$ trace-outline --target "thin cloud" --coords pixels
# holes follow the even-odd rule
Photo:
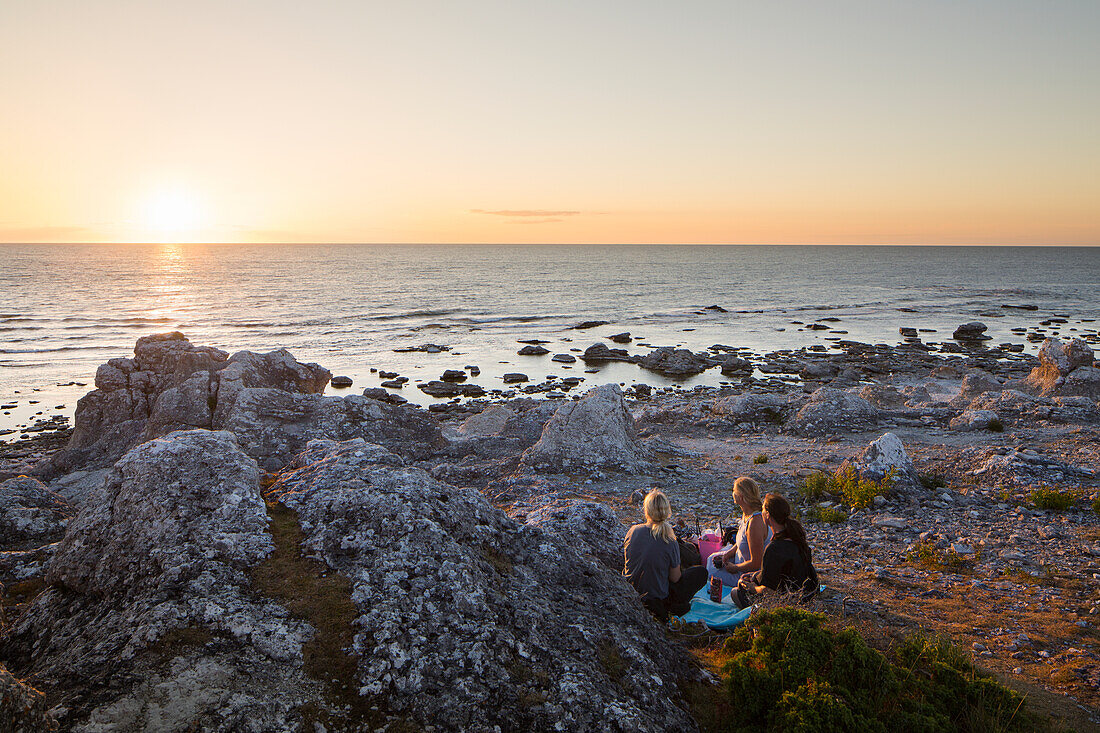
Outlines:
[[[545,221],[561,221],[560,217],[564,217],[580,215],[583,212],[572,210],[539,210],[535,209],[525,210],[495,210],[471,209],[469,213],[492,215],[513,218],[526,218],[541,219]]]

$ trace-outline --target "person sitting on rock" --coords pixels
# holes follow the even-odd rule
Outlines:
[[[665,621],[670,614],[679,616],[689,612],[692,598],[707,581],[707,573],[701,565],[681,570],[680,550],[671,522],[672,513],[670,502],[664,493],[655,489],[646,494],[643,504],[646,522],[630,527],[624,542],[624,575],[640,595],[644,605],[660,620]]]
[[[761,566],[764,551],[773,536],[761,513],[762,507],[759,485],[751,478],[742,476],[735,480],[733,488],[733,499],[741,510],[742,514],[735,542],[724,546],[717,552],[711,555],[706,564],[709,575],[720,578],[724,584],[735,588],[742,574],[758,570]]]
[[[819,583],[804,529],[799,521],[790,517],[791,508],[787,500],[776,494],[768,494],[763,501],[763,516],[775,536],[764,551],[760,570],[742,575],[735,593],[731,594],[738,606],[744,608],[755,602],[767,591],[793,595],[801,603],[807,602],[818,592]]]

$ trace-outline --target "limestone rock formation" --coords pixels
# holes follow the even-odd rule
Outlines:
[[[1100,369],[1093,367],[1094,352],[1082,339],[1075,339],[1064,343],[1058,339],[1048,339],[1043,342],[1039,352],[1040,365],[1032,370],[1027,379],[1028,385],[1042,396],[1083,396],[1095,401],[1100,399]]]
[[[26,476],[20,476],[0,483],[0,550],[10,550],[37,547],[60,539],[73,512],[68,503],[36,479]]]
[[[303,549],[353,581],[352,597],[358,610],[353,648],[358,660],[358,691],[419,726],[431,723],[439,730],[650,730],[695,729],[677,690],[677,679],[693,667],[645,613],[632,589],[617,576],[538,526],[515,523],[475,491],[447,486],[375,446],[357,440],[341,443],[314,441],[267,494],[296,512],[304,532]]]
[[[843,390],[829,387],[822,387],[812,393],[810,401],[800,409],[791,422],[790,427],[794,432],[808,436],[850,431],[859,431],[873,427],[878,421],[877,411],[867,400]]]
[[[649,465],[647,452],[638,440],[633,419],[625,404],[622,393],[617,384],[606,384],[591,390],[579,401],[562,404],[545,426],[538,442],[524,452],[521,463],[538,470],[565,471],[589,468],[610,468],[631,472],[643,471]]]
[[[241,451],[230,433],[197,430],[177,433],[142,444],[124,456],[70,524],[46,575],[50,587],[32,602],[0,645],[0,652],[16,675],[29,676],[59,699],[66,713],[61,725],[88,731],[129,730],[281,730],[294,727],[294,708],[315,697],[317,685],[302,673],[302,645],[313,633],[307,624],[290,618],[284,607],[255,593],[248,572],[274,549],[254,461]]]
[[[921,486],[918,475],[900,439],[893,432],[887,432],[871,443],[858,455],[845,460],[839,468],[839,472],[846,471],[850,466],[860,477],[880,482],[892,470],[894,474],[894,488],[903,492],[917,489]]]
[[[97,389],[82,398],[77,408],[75,432],[66,449],[55,455],[43,473],[48,479],[79,470],[105,468],[127,450],[140,443],[178,430],[196,428],[234,431],[246,451],[270,469],[277,468],[315,436],[342,439],[362,437],[382,443],[406,455],[422,457],[445,445],[433,420],[416,407],[385,403],[354,395],[343,398],[322,396],[332,374],[318,365],[299,363],[285,348],[262,354],[241,350],[230,357],[218,349],[194,346],[180,333],[174,332],[138,339],[134,359],[112,359],[97,372]],[[82,496],[95,481],[94,475],[71,494]]]

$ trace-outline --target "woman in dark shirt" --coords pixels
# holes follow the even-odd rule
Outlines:
[[[784,498],[776,494],[768,494],[763,501],[763,517],[774,534],[773,540],[764,551],[761,570],[741,577],[735,599],[738,606],[744,608],[753,603],[762,594],[769,590],[785,594],[798,594],[800,602],[807,602],[817,593],[819,586],[804,528],[798,521],[790,517],[791,507]]]

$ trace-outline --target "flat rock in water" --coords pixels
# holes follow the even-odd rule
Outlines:
[[[506,384],[514,384],[528,381],[528,375],[521,373],[505,373],[502,377],[502,381]]]
[[[464,370],[445,370],[440,378],[443,382],[462,382],[466,380],[468,376]]]
[[[549,353],[549,350],[542,346],[538,345],[527,345],[518,350],[517,354],[523,356],[540,356]]]
[[[347,388],[353,386],[353,381],[351,377],[345,376],[333,376],[330,383],[333,388]]]
[[[588,347],[582,354],[581,359],[586,362],[599,362],[618,361],[622,362],[633,363],[637,361],[637,357],[631,356],[625,349],[613,349],[601,342],[599,342]]]
[[[958,326],[953,333],[953,338],[958,341],[977,341],[990,340],[992,337],[985,335],[987,327],[983,322],[975,321]]]
[[[631,343],[632,339],[630,332],[623,332],[606,337],[614,343],[623,344]]]
[[[599,320],[592,320],[579,323],[572,327],[575,330],[582,330],[589,329],[609,324],[609,321]]]
[[[576,357],[570,354],[564,353],[559,353],[551,356],[551,361],[562,363],[574,363],[577,361]]]
[[[485,395],[485,390],[481,386],[473,384],[461,384],[449,382],[437,381],[432,381],[418,385],[419,389],[429,395],[435,397],[454,397],[458,396],[467,397],[479,397]]]

